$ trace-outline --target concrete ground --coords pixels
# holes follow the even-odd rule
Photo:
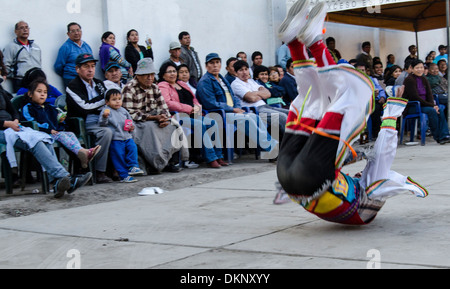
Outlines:
[[[393,269],[450,268],[450,231],[448,225],[450,218],[450,181],[449,174],[450,144],[441,145],[428,140],[426,146],[400,146],[392,170],[411,177],[429,190],[429,196],[423,200],[411,195],[402,195],[389,199],[372,224],[361,227],[351,227],[326,222],[308,213],[304,209],[293,203],[274,205],[276,173],[275,166],[252,174],[250,168],[240,175],[224,180],[219,177],[209,182],[167,191],[163,194],[143,197],[138,196],[138,187],[133,187],[132,197],[70,208],[62,208],[20,217],[0,220],[0,268],[81,268],[86,269],[109,268],[192,269],[265,269],[342,268],[359,269],[372,268]],[[345,167],[344,171],[353,174],[363,169],[365,161]],[[126,186],[109,186],[107,190],[126,190]],[[249,165],[257,167],[264,161],[258,161]],[[85,187],[84,190],[92,190],[96,187]],[[232,169],[239,169],[238,163]]]

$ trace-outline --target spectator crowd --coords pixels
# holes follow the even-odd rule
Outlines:
[[[167,172],[177,173],[186,168],[197,168],[203,161],[208,168],[217,169],[231,164],[235,152],[229,148],[252,148],[264,158],[274,162],[283,137],[287,117],[291,103],[298,95],[293,62],[288,47],[283,43],[277,51],[276,63],[266,64],[261,51],[254,51],[247,59],[247,53],[238,50],[235,57],[224,59],[215,52],[209,52],[205,59],[200,59],[198,52],[191,44],[191,35],[185,31],[179,33],[178,41],[172,41],[165,56],[154,55],[150,38],[142,46],[139,32],[133,29],[127,33],[127,44],[123,51],[116,46],[116,35],[108,30],[101,37],[102,43],[95,59],[92,47],[83,40],[82,26],[76,22],[67,24],[67,39],[60,47],[53,66],[55,72],[61,77],[65,89],[63,93],[47,82],[45,73],[42,69],[41,48],[30,37],[30,29],[26,21],[19,21],[14,28],[16,38],[4,48],[0,55],[1,81],[11,80],[13,92],[1,88],[0,107],[0,144],[30,151],[46,170],[54,186],[55,198],[72,192],[93,177],[96,183],[109,183],[115,180],[125,183],[137,182],[137,176]],[[448,54],[446,45],[438,45],[438,52],[432,51],[426,55],[425,61],[419,60],[416,45],[409,46],[409,56],[399,63],[393,54],[389,54],[385,63],[379,58],[371,55],[371,42],[362,42],[361,52],[352,59],[343,59],[334,38],[328,37],[325,43],[336,63],[348,63],[365,72],[375,85],[376,106],[372,117],[372,132],[375,139],[380,129],[383,105],[399,85],[405,85],[405,97],[412,101],[419,101],[422,111],[428,115],[431,134],[438,143],[444,144],[450,140],[446,119],[448,98]],[[70,173],[60,165],[52,145],[55,141],[60,144],[81,164]],[[24,121],[37,122],[38,135],[19,125]],[[13,106],[14,98],[23,98],[19,107]],[[163,61],[159,68],[155,67],[155,57]],[[238,135],[246,136],[243,140],[234,138],[235,129]],[[94,78],[99,69],[104,79]],[[222,65],[227,74],[221,74]],[[86,131],[86,136],[80,135],[80,131]],[[80,143],[80,137],[87,141]]]

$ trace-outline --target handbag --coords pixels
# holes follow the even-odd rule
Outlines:
[[[436,95],[438,96],[439,104],[447,106],[448,102],[448,95],[447,93],[444,93]]]

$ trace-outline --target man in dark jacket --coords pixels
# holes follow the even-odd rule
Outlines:
[[[90,54],[85,53],[78,56],[76,60],[76,69],[78,76],[70,82],[66,90],[67,94],[66,97],[68,114],[67,117],[79,117],[85,119],[86,133],[91,133],[95,135],[96,145],[100,145],[103,149],[96,155],[96,169],[97,183],[109,183],[113,181],[105,174],[106,170],[110,145],[113,133],[108,127],[100,127],[98,124],[99,113],[105,104],[104,96],[106,92],[106,88],[101,80],[95,79],[95,69],[97,60]]]
[[[202,66],[197,53],[191,45],[191,40],[190,36],[188,32],[183,31],[179,35],[179,41],[181,45],[181,58],[186,62],[184,63],[188,65],[191,77],[195,84],[199,81],[203,74]]]
[[[294,74],[294,66],[292,58],[287,61],[286,66],[286,73],[282,80],[280,81],[279,85],[283,87],[286,91],[285,97],[284,98],[284,102],[288,105],[298,96],[298,92],[297,85]]]

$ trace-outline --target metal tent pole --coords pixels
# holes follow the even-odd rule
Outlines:
[[[446,21],[447,39],[447,55],[449,54],[450,42],[450,6],[449,2],[450,0],[446,0]],[[448,74],[449,68],[447,68],[447,77],[448,87],[447,94],[449,94],[450,92],[450,81],[448,78]],[[450,98],[447,104],[447,111],[450,111]],[[446,122],[450,123],[450,113],[448,113],[448,121]]]

